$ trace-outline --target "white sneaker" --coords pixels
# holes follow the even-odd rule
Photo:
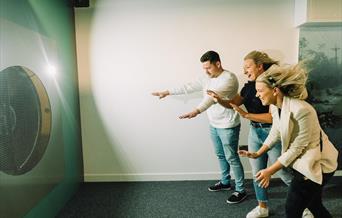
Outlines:
[[[314,218],[313,214],[312,214],[308,208],[307,208],[303,211],[302,218]]]
[[[269,212],[268,208],[262,208],[258,206],[256,207],[247,214],[246,218],[254,218],[267,217],[269,216]]]

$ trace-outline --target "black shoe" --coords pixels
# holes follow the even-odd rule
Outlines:
[[[240,192],[236,191],[227,199],[227,203],[232,204],[240,203],[241,202],[247,197],[247,193],[245,192]]]
[[[218,191],[227,190],[231,190],[231,185],[229,184],[225,185],[220,182],[217,182],[215,185],[208,187],[208,190],[211,191]]]

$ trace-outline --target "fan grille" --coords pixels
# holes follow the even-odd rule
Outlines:
[[[31,170],[41,159],[46,149],[49,140],[51,127],[51,108],[46,91],[42,83],[34,73],[26,68],[19,66],[15,66],[4,69],[0,74],[0,169],[4,172],[11,175],[18,175],[23,174]]]

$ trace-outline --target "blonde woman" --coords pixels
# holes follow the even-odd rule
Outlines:
[[[256,79],[266,70],[273,65],[277,65],[278,62],[269,57],[266,53],[259,51],[252,51],[244,57],[244,71],[248,81],[241,90],[239,95],[236,95],[233,100],[225,100],[221,98],[214,91],[208,91],[208,94],[212,96],[216,101],[225,107],[230,108],[234,108],[244,118],[250,120],[250,126],[248,138],[248,150],[251,152],[257,152],[262,146],[264,141],[268,135],[272,125],[272,117],[269,111],[269,105],[263,105],[258,97],[256,97],[256,91],[255,87]],[[269,213],[268,204],[268,192],[267,188],[261,187],[259,185],[254,179],[253,184],[257,201],[258,201],[258,206],[251,210],[246,217],[249,218],[268,217]],[[281,154],[281,147],[280,143],[277,143],[268,151],[257,159],[250,159],[250,163],[252,168],[253,176],[255,176],[257,172],[267,167],[268,161],[273,164]],[[290,184],[292,177],[289,173],[282,169],[278,174],[283,181],[288,185]],[[247,110],[246,112],[238,106],[243,104]]]
[[[274,164],[265,169],[261,170],[257,173],[256,178],[261,187],[268,187],[272,175],[284,167],[292,167],[294,176],[289,187],[285,209],[287,218],[300,218],[305,208],[308,208],[316,218],[322,217],[327,218],[332,217],[322,203],[322,188],[333,175],[337,168],[337,160],[338,152],[321,128],[317,116],[316,112],[312,106],[304,100],[307,96],[307,92],[305,85],[307,78],[307,74],[301,65],[283,67],[273,66],[257,78],[256,83],[257,94],[263,105],[269,105],[273,119],[273,124],[270,132],[262,147],[256,152],[240,151],[240,155],[252,158],[258,158],[275,144],[280,138],[282,143],[282,154]]]

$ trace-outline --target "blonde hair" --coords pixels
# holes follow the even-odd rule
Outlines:
[[[267,54],[263,52],[254,50],[254,51],[251,52],[247,54],[244,58],[244,60],[251,59],[258,65],[262,65],[264,70],[266,71],[270,67],[275,64],[278,65],[278,61],[276,61],[269,57],[268,54]]]
[[[257,82],[262,82],[266,84],[270,88],[278,87],[284,95],[302,100],[306,99],[308,95],[306,87],[306,83],[308,76],[307,70],[305,69],[303,61],[295,65],[289,66],[291,65],[285,66],[279,66],[273,65],[256,79]]]

